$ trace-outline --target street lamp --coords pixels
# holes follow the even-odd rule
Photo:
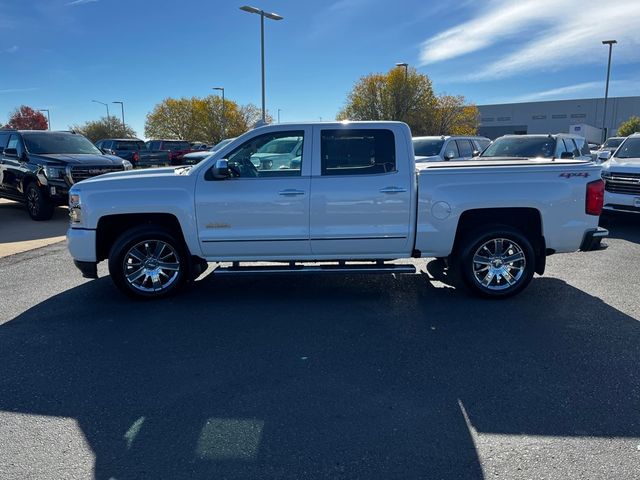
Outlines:
[[[617,40],[607,40],[602,42],[603,45],[609,45],[608,61],[607,74],[605,92],[604,105],[602,129],[603,131],[603,144],[607,137],[606,120],[607,108],[608,94],[610,74],[611,60],[612,52],[612,48],[613,44],[617,44]]]
[[[404,67],[405,71],[405,81],[407,80],[408,72],[408,63],[404,62],[400,62],[402,63],[396,63],[396,66],[399,67]]]
[[[225,106],[225,91],[224,87],[214,87],[211,89],[215,90],[223,92],[222,93],[222,136],[221,140],[225,138],[226,132],[226,127]]]
[[[278,108],[277,111],[277,120],[279,124],[280,122],[280,113],[282,109]]]
[[[266,123],[265,102],[265,73],[264,50],[264,17],[274,20],[282,20],[283,17],[274,13],[269,13],[255,7],[245,5],[239,8],[242,10],[249,13],[259,14],[261,18],[261,57],[262,79],[262,124]]]
[[[40,112],[46,112],[47,114],[48,130],[51,130],[50,114],[49,109],[39,109]]]
[[[92,102],[98,103],[104,105],[106,107],[107,115],[107,120],[109,120],[110,116],[109,112],[109,108],[108,103],[100,102],[102,101],[92,100]]]
[[[124,103],[121,101],[113,101],[112,103],[116,104],[120,104],[121,106],[122,121],[123,127],[123,135],[126,135],[126,128],[124,112]]]

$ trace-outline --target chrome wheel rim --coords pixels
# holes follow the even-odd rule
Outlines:
[[[514,286],[518,283],[524,274],[526,263],[526,258],[523,250],[515,241],[505,238],[494,238],[482,244],[476,251],[473,258],[473,273],[475,281],[483,287],[489,290],[496,291],[504,290]]]
[[[180,259],[176,251],[169,243],[159,240],[146,240],[138,243],[128,250],[124,257],[124,271],[125,279],[132,288],[145,293],[157,293],[165,290],[176,281],[180,270]]]
[[[27,194],[27,207],[32,214],[33,215],[37,215],[39,211],[39,193],[35,188],[30,188]]]

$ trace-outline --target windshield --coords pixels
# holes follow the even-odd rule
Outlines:
[[[624,138],[610,138],[608,139],[607,139],[603,146],[603,148],[617,148],[623,142]]]
[[[414,152],[415,156],[435,156],[439,155],[445,140],[439,139],[413,139]]]
[[[519,157],[534,158],[538,157],[547,158],[553,158],[555,150],[555,139],[547,137],[503,137],[495,140],[481,155],[481,157]]]
[[[69,133],[24,132],[23,135],[25,146],[28,152],[35,154],[91,154],[102,155],[101,151],[96,147],[87,139],[81,135]]]
[[[640,158],[640,138],[628,138],[622,145],[618,150],[615,156],[617,158]]]
[[[290,138],[277,139],[269,142],[257,150],[257,153],[264,153],[283,154],[292,152],[300,139],[296,137]]]

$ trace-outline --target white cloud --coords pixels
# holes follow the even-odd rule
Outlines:
[[[592,64],[601,64],[607,49],[600,42],[606,39],[616,39],[619,43],[614,48],[615,62],[624,63],[640,60],[640,2],[636,0],[621,0],[605,5],[599,0],[520,0],[517,4],[510,0],[492,0],[478,17],[434,36],[423,43],[420,55],[421,66],[451,59],[477,51],[478,63],[493,45],[510,51],[501,57],[486,64],[477,71],[467,77],[468,80],[485,80],[504,77],[528,71],[552,71],[571,65],[579,75],[579,65]]]
[[[97,2],[100,0],[74,0],[65,4],[67,6],[76,6],[91,3]]]
[[[556,88],[538,92],[529,93],[516,98],[510,97],[509,102],[522,102],[548,100],[557,100],[570,98],[574,98],[578,94],[582,95],[586,97],[592,96],[597,97],[602,97],[604,93],[605,84],[604,80],[595,82],[587,82]],[[610,82],[609,96],[635,96],[640,89],[640,81],[634,80],[617,80]]]
[[[9,53],[11,54],[16,53],[19,49],[20,48],[16,45],[14,45],[10,47],[5,49],[4,50],[5,53]]]

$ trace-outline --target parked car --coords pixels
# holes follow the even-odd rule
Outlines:
[[[165,166],[170,166],[169,155],[167,151],[158,150],[154,151],[148,149],[144,141],[137,139],[104,139],[97,142],[95,145],[106,154],[115,155],[131,162],[134,168],[141,168]]]
[[[293,136],[289,137],[285,137],[275,138],[260,147],[251,155],[250,160],[257,169],[264,170],[271,170],[291,168],[292,161],[294,165],[299,161],[302,154],[302,150],[303,140],[302,136]]]
[[[604,210],[608,212],[625,212],[640,213],[640,133],[635,133],[624,139],[611,157],[611,152],[605,151],[599,154],[600,159],[604,161],[602,165],[602,177],[605,183]]]
[[[178,140],[151,140],[146,142],[147,148],[152,151],[154,150],[167,151],[169,156],[169,161],[171,165],[181,165],[183,160],[184,155],[193,151],[189,142]]]
[[[53,216],[54,206],[67,205],[69,188],[77,182],[105,173],[132,169],[132,164],[128,161],[113,155],[105,155],[87,139],[81,135],[73,132],[10,130],[2,129],[0,133],[0,197],[20,202],[26,205],[29,214],[33,220],[48,220]]]
[[[188,165],[194,165],[198,163],[202,160],[223,147],[230,142],[236,138],[232,138],[224,139],[209,149],[204,151],[200,151],[188,153],[183,156],[183,164]]]
[[[413,137],[413,147],[417,163],[437,161],[462,160],[468,160],[480,154],[492,141],[486,137],[474,136],[423,136],[423,137]]]
[[[83,182],[70,191],[71,224],[67,234],[69,252],[85,277],[97,278],[97,263],[108,258],[110,277],[117,287],[130,296],[153,298],[169,295],[199,275],[210,262],[229,262],[231,266],[217,265],[213,275],[276,273],[415,273],[414,265],[384,262],[411,257],[435,257],[447,259],[451,275],[478,295],[494,298],[508,297],[522,291],[536,273],[543,274],[547,254],[593,249],[608,232],[598,226],[604,187],[599,166],[590,161],[566,160],[532,162],[517,159],[488,166],[481,161],[415,163],[409,126],[399,122],[331,122],[268,125],[249,131],[197,165],[155,171],[126,172]],[[295,138],[307,146],[313,138],[313,148],[301,148],[301,158],[296,167],[261,170],[253,162],[252,157],[273,140]],[[260,261],[281,263],[260,265]]]
[[[513,158],[533,158],[556,159],[578,159],[588,161],[593,160],[588,144],[584,137],[570,134],[552,134],[506,135],[498,138],[480,155],[480,159]]]
[[[601,147],[599,148],[597,153],[604,151],[608,151],[612,153],[619,147],[626,138],[627,137],[609,137]]]

